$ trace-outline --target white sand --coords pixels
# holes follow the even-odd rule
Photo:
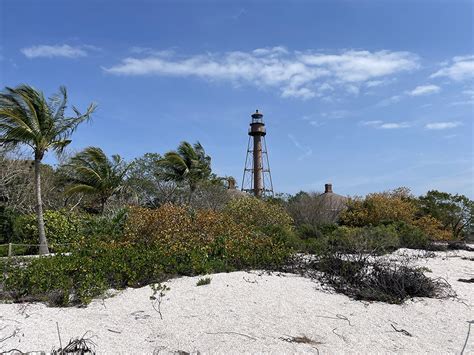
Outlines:
[[[71,338],[81,336],[87,331],[97,345],[97,354],[115,354],[168,353],[180,350],[188,352],[213,353],[339,353],[430,353],[434,354],[461,353],[468,331],[468,321],[473,321],[474,284],[457,282],[459,278],[474,278],[474,261],[462,260],[461,256],[474,258],[473,252],[437,253],[437,257],[422,260],[418,263],[432,270],[431,277],[443,277],[451,283],[459,298],[446,300],[420,298],[398,305],[354,301],[343,295],[331,294],[320,290],[317,283],[305,278],[287,274],[283,276],[241,272],[211,275],[213,281],[209,285],[196,287],[198,276],[174,279],[166,283],[171,289],[166,295],[161,306],[163,320],[154,309],[149,298],[152,293],[150,287],[124,290],[114,297],[95,301],[85,308],[50,308],[40,304],[0,304],[0,340],[16,331],[15,336],[0,342],[0,352],[15,348],[25,351],[42,350],[46,351],[59,346],[55,322],[59,323],[63,344]],[[286,342],[285,338],[304,335],[320,344],[301,344]],[[464,354],[474,353],[474,325]],[[408,336],[393,330],[391,324],[412,334]]]

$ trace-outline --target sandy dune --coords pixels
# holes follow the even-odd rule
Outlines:
[[[460,278],[474,278],[474,262],[461,257],[474,258],[473,252],[437,253],[437,257],[420,260],[419,264],[433,270],[428,275],[434,277],[441,276],[451,283],[459,299],[440,300],[419,298],[400,306],[380,303],[367,303],[351,300],[346,296],[323,292],[315,281],[289,274],[263,274],[259,272],[239,272],[211,275],[213,281],[208,285],[196,287],[197,277],[186,277],[172,280],[166,283],[171,288],[163,299],[161,307],[163,320],[151,305],[151,287],[125,290],[108,299],[94,301],[87,308],[49,308],[41,304],[0,304],[0,352],[15,348],[24,351],[42,350],[47,351],[59,346],[56,325],[58,321],[63,344],[72,337],[82,336],[85,332],[95,342],[98,354],[113,354],[168,353],[180,350],[193,353],[330,353],[406,353],[459,354],[465,344],[470,321],[474,321],[474,285],[456,281]],[[471,334],[463,354],[474,353],[474,325],[471,325]],[[289,342],[290,337],[305,336],[314,341],[310,344]]]

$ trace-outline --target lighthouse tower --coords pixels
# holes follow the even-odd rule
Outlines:
[[[265,123],[263,121],[263,114],[256,110],[256,112],[251,115],[252,119],[250,124],[248,145],[241,190],[250,193],[259,198],[269,196],[273,196],[273,187],[269,164],[267,147],[265,139],[266,133]]]

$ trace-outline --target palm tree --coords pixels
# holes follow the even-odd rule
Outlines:
[[[164,158],[160,162],[163,168],[163,179],[170,181],[174,181],[177,183],[186,183],[189,188],[188,203],[191,202],[192,196],[200,182],[208,179],[211,174],[211,158],[206,154],[202,145],[198,142],[193,145],[187,142],[182,142],[178,147],[176,151],[171,151],[165,154]]]
[[[66,164],[66,170],[69,170],[69,180],[70,186],[66,188],[66,195],[78,194],[78,193],[95,196],[99,202],[101,214],[104,211],[105,205],[109,198],[120,191],[124,185],[124,179],[130,165],[125,163],[123,159],[118,155],[112,155],[110,160],[101,149],[97,147],[88,147],[71,158],[68,164]]]
[[[41,162],[46,152],[50,150],[61,153],[71,141],[69,138],[79,124],[89,119],[91,114],[96,108],[95,104],[90,104],[85,114],[81,114],[74,106],[75,117],[66,117],[65,113],[67,106],[67,92],[65,87],[60,87],[59,92],[47,101],[42,92],[28,85],[21,85],[15,88],[6,87],[4,92],[0,93],[0,144],[14,146],[25,145],[32,149],[34,154],[35,190],[37,203],[36,208],[40,245],[39,254],[49,254],[48,244],[45,234],[41,189],[41,176],[40,172]]]

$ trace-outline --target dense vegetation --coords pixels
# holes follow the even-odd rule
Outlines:
[[[318,262],[308,267],[323,272],[325,282],[353,297],[396,302],[418,295],[436,296],[440,289],[421,273],[411,268],[367,263],[368,256],[382,255],[402,247],[428,249],[438,247],[440,242],[464,241],[472,232],[473,201],[464,196],[432,191],[418,198],[404,188],[347,200],[337,213],[329,212],[317,193],[301,192],[295,195],[260,200],[227,188],[233,177],[219,177],[212,173],[211,160],[200,143],[182,142],[175,150],[164,154],[148,153],[127,163],[118,155],[107,156],[99,147],[89,147],[71,156],[64,149],[70,142],[71,135],[79,123],[90,118],[95,106],[90,106],[85,115],[65,117],[67,96],[64,88],[49,103],[40,92],[26,85],[7,90],[0,97],[0,234],[0,256],[6,256],[9,243],[14,243],[13,255],[43,254],[50,251],[56,255],[31,259],[2,259],[1,297],[16,300],[42,300],[54,305],[84,304],[110,288],[136,287],[161,281],[173,275],[193,275],[253,268],[272,270],[287,270],[297,252],[316,254]],[[48,149],[62,153],[56,168],[40,163]],[[409,277],[406,288],[394,290],[391,285],[400,285],[400,278]],[[357,261],[347,261],[346,254],[356,255]],[[383,285],[389,289],[382,292],[376,285]],[[31,151],[21,152],[20,146],[28,147]],[[28,155],[32,150],[34,160]]]

